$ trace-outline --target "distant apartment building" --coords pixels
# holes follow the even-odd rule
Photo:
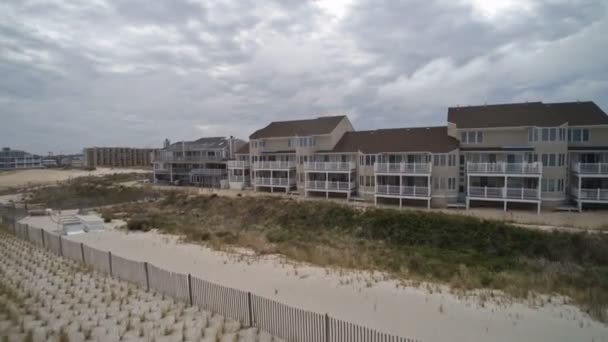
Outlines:
[[[151,156],[156,149],[144,148],[107,147],[91,147],[83,149],[83,163],[84,167],[150,167],[152,163]]]
[[[13,150],[7,147],[5,147],[0,150],[0,170],[26,169],[35,168],[42,168],[43,166],[41,157],[21,150]]]
[[[304,196],[340,197],[378,203],[420,203],[428,207],[471,206],[499,204],[506,210],[511,205],[552,208],[573,202],[581,211],[584,205],[608,204],[608,117],[594,102],[547,103],[535,102],[448,108],[448,126],[438,127],[396,128],[365,131],[355,131],[347,116],[322,117],[313,119],[273,122],[251,135],[249,144],[243,146],[226,165],[230,187],[238,189],[250,187],[257,191],[276,191],[298,193]]]
[[[164,143],[164,148],[154,152],[153,161],[154,182],[159,183],[202,186],[207,187],[220,187],[225,181],[225,187],[228,187],[228,178],[227,161],[235,157],[235,152],[245,145],[244,141],[231,137],[206,137],[193,141],[182,141],[171,144],[168,140]]]

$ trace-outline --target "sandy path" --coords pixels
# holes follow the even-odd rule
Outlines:
[[[197,245],[177,243],[175,238],[153,233],[124,233],[119,230],[76,235],[72,239],[132,259],[149,262],[169,270],[191,274],[220,284],[245,290],[298,307],[319,312],[326,312],[335,317],[387,332],[427,341],[608,341],[608,327],[592,320],[574,306],[549,304],[537,309],[518,303],[501,305],[486,304],[481,308],[477,299],[459,299],[446,291],[429,293],[425,288],[398,288],[394,281],[383,281],[367,284],[365,274],[353,272],[343,275],[320,268],[301,265],[295,268],[276,257],[266,257],[253,261],[248,258],[240,260],[234,255],[213,251]]]
[[[150,170],[132,169],[98,168],[93,171],[89,171],[73,169],[69,170],[55,169],[36,169],[12,171],[0,172],[0,189],[4,188],[49,184],[67,180],[73,178],[84,176],[100,176],[118,173],[126,173],[139,172],[143,173],[150,172]]]

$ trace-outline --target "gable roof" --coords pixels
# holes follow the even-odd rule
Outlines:
[[[249,143],[245,143],[234,153],[237,154],[248,154],[249,152]]]
[[[383,129],[367,131],[358,131],[346,132],[331,152],[340,153],[354,152],[371,153],[385,153],[418,152],[446,153],[458,148],[459,144],[457,140],[447,134],[447,127],[443,126],[441,127],[397,128],[395,129]]]
[[[278,121],[272,122],[265,127],[256,131],[250,135],[250,139],[255,139],[277,137],[304,136],[328,134],[332,132],[341,121],[346,118],[345,114],[340,116],[329,116],[312,119],[284,121]]]
[[[457,128],[479,128],[502,127],[541,126],[558,126],[567,123],[574,126],[579,125],[599,125],[608,124],[608,116],[593,102],[585,102],[545,103],[537,102],[505,104],[459,107],[449,107],[448,112],[448,122],[456,124]]]

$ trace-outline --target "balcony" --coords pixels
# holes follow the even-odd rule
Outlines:
[[[348,172],[355,169],[355,162],[305,162],[304,165],[304,170],[309,171],[332,172]]]
[[[333,191],[347,191],[352,190],[356,187],[354,182],[330,181],[306,181],[306,190],[310,190]]]
[[[250,167],[250,163],[249,161],[237,160],[231,160],[227,162],[227,167],[230,168],[248,168]]]
[[[425,186],[406,186],[384,185],[376,185],[376,195],[380,195],[400,197],[417,197],[426,198],[430,197],[430,188]]]
[[[220,161],[224,158],[218,155],[214,156],[183,156],[161,155],[157,155],[153,157],[153,162],[203,162],[216,161]]]
[[[523,175],[540,176],[542,173],[542,164],[537,162],[531,163],[506,163],[499,162],[495,163],[467,163],[467,172],[470,174],[495,175]]]
[[[219,176],[221,176],[226,174],[226,170],[224,169],[214,169],[204,168],[202,169],[192,169],[189,174],[196,175]]]
[[[576,197],[576,198],[580,200],[593,201],[608,201],[608,189],[599,189],[601,188],[595,189],[583,188],[579,190],[578,188],[572,188],[572,195]]]
[[[538,189],[534,188],[516,188],[494,187],[469,187],[469,192],[468,197],[477,198],[497,199],[528,200],[540,200],[540,194]]]
[[[228,179],[229,179],[229,182],[242,183],[250,182],[249,181],[250,177],[249,176],[235,175],[230,175]]]
[[[253,184],[257,186],[280,186],[282,187],[293,186],[297,183],[295,183],[295,179],[291,178],[277,178],[261,177],[257,177],[253,179]]]
[[[259,161],[253,163],[253,168],[257,170],[284,170],[295,169],[297,163],[293,162],[281,161]]]
[[[608,176],[608,163],[577,163],[574,167],[574,171],[580,175],[595,176]]]
[[[374,170],[376,173],[391,174],[409,174],[430,175],[432,170],[432,163],[374,163]]]

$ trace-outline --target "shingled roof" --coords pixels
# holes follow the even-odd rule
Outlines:
[[[236,154],[247,154],[249,153],[249,149],[250,145],[249,143],[246,143],[240,147],[235,153]]]
[[[222,148],[226,147],[228,143],[226,137],[205,137],[192,141],[183,141],[172,143],[168,148],[172,150],[181,149],[183,145],[187,146],[194,145],[207,148],[209,149]]]
[[[576,102],[554,103],[531,102],[527,103],[519,103],[461,107],[449,107],[448,112],[448,122],[454,123],[459,128],[517,127],[526,126],[558,126],[567,123],[572,126],[583,125],[599,125],[608,124],[608,116],[593,102]]]
[[[314,119],[283,121],[275,121],[251,134],[250,139],[255,139],[277,137],[304,136],[328,134],[332,132],[340,122],[347,116],[342,115],[340,116],[331,116],[321,117]]]
[[[418,152],[445,153],[458,148],[459,145],[457,140],[447,135],[447,127],[444,126],[440,127],[401,128],[391,129],[384,129],[365,131],[360,131],[346,132],[331,152],[338,153],[356,152],[369,153],[385,153]]]

